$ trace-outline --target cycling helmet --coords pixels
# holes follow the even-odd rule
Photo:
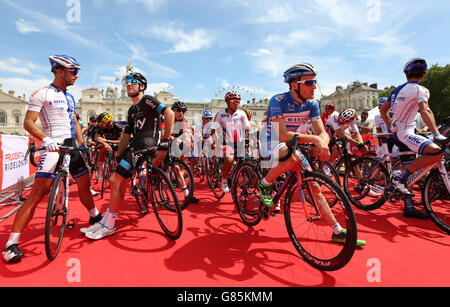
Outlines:
[[[384,97],[380,97],[378,100],[378,107],[380,108],[387,102],[388,98]]]
[[[340,113],[338,118],[339,122],[344,124],[352,122],[356,117],[356,110],[354,109],[345,109]]]
[[[329,110],[330,109],[335,110],[335,108],[334,104],[330,104],[332,103],[328,104],[327,104],[325,108],[325,110]]]
[[[81,65],[77,62],[75,58],[64,55],[55,55],[49,57],[49,60],[52,67],[52,70],[57,68],[60,67],[69,68],[67,69],[81,70]]]
[[[283,75],[286,83],[290,83],[293,79],[297,79],[302,77],[303,76],[316,76],[317,74],[317,70],[311,64],[305,63],[301,63],[291,67],[287,70],[285,71]]]
[[[213,117],[213,113],[209,110],[204,110],[202,113],[202,118],[211,118]]]
[[[423,71],[424,73],[427,69],[427,61],[421,58],[415,58],[411,60],[405,65],[404,70],[405,73],[409,73],[414,70],[419,71]]]
[[[99,124],[104,123],[106,124],[111,122],[112,120],[112,114],[108,112],[102,112],[97,118],[97,120]]]
[[[175,101],[171,108],[172,110],[179,109],[177,110],[187,111],[187,107],[185,103],[180,101]]]
[[[232,101],[233,100],[241,100],[241,96],[238,92],[234,91],[229,91],[231,92],[227,92],[225,96],[225,101],[228,102]]]
[[[248,109],[243,109],[243,110],[246,114],[249,121],[251,120],[252,116],[252,111]]]
[[[131,81],[136,81],[138,84],[143,85],[144,85],[144,89],[141,91],[145,91],[147,88],[147,80],[141,73],[135,72],[133,72],[128,75],[127,75],[126,79],[126,83],[130,82]]]

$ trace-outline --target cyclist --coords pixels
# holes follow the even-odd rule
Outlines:
[[[403,216],[426,219],[427,215],[423,212],[418,210],[414,207],[413,196],[407,186],[407,179],[415,172],[439,161],[443,155],[426,155],[431,153],[435,153],[439,151],[440,147],[430,140],[422,136],[414,134],[416,126],[415,119],[417,113],[419,110],[423,120],[434,136],[434,141],[442,141],[447,139],[440,134],[436,126],[434,115],[429,106],[428,102],[430,95],[430,91],[419,83],[425,78],[427,71],[427,64],[425,60],[421,58],[414,58],[404,65],[404,72],[408,82],[394,89],[388,100],[383,106],[380,112],[384,120],[394,134],[394,138],[401,151],[412,151],[418,154],[418,158],[414,155],[401,157],[402,164],[404,168],[403,172],[393,178],[393,182],[397,189],[405,195]],[[391,111],[392,116],[388,116]]]
[[[326,123],[331,116],[331,115],[335,113],[335,108],[334,104],[330,104],[332,103],[328,104],[327,104],[325,108],[325,112],[320,115],[324,126],[326,125]]]
[[[118,165],[116,170],[110,178],[111,194],[109,205],[106,213],[103,219],[98,223],[88,228],[80,229],[89,239],[98,240],[114,234],[116,229],[115,222],[117,218],[127,189],[130,183],[131,178],[134,173],[132,157],[128,146],[136,150],[140,150],[158,145],[158,150],[153,162],[155,166],[159,166],[166,156],[170,146],[170,138],[172,131],[174,120],[174,114],[171,109],[158,101],[155,97],[143,94],[147,87],[147,80],[141,73],[133,72],[128,75],[125,82],[128,95],[131,99],[133,104],[128,111],[127,123],[118,147],[117,154]],[[160,120],[162,113],[165,118],[165,130],[162,141],[158,144],[159,140]]]
[[[341,113],[337,114],[333,114],[327,122],[326,126],[330,136],[335,136],[339,139],[347,139],[350,144],[357,145],[359,150],[368,151],[368,147],[364,144],[363,139],[361,135],[357,126],[356,119],[356,109],[344,109]],[[339,152],[335,148],[336,144],[330,144],[332,152],[330,162],[332,163],[338,158]],[[348,128],[350,133],[346,133]]]
[[[97,129],[98,124],[97,120],[97,116],[94,115],[90,117],[88,127],[86,133],[86,144],[89,145],[92,143],[94,143],[95,134]]]
[[[211,123],[213,119],[213,113],[209,110],[204,110],[202,113],[202,121],[198,123],[194,126],[194,156],[192,168],[194,168],[197,163],[196,157],[197,158],[201,157],[203,152],[205,152],[204,144],[210,139],[211,133]]]
[[[235,153],[241,154],[237,152],[238,144],[243,142],[245,134],[245,130],[250,130],[250,123],[245,112],[239,109],[241,98],[240,94],[234,91],[230,91],[225,96],[225,101],[227,105],[227,108],[218,112],[215,117],[212,134],[217,133],[216,129],[221,129],[223,139],[223,145],[224,163],[222,173],[222,191],[228,194],[229,190],[227,182],[227,178],[234,162]]]
[[[183,102],[179,101],[175,101],[171,108],[175,115],[175,119],[174,126],[172,130],[171,140],[182,146],[178,148],[187,152],[189,157],[192,155],[191,150],[190,150],[193,144],[192,135],[185,119],[184,115],[187,111],[187,105]],[[176,165],[175,169],[181,184],[181,188],[183,192],[185,197],[188,197],[189,191],[186,185],[184,177],[181,173],[181,170]],[[193,196],[190,203],[198,203],[199,199]],[[186,146],[186,148],[183,147]]]
[[[4,259],[9,263],[15,263],[20,261],[24,254],[18,247],[20,235],[32,218],[36,207],[50,190],[54,177],[54,171],[59,157],[58,144],[63,143],[67,145],[76,147],[83,144],[83,140],[80,127],[75,116],[75,100],[72,95],[67,92],[67,87],[72,86],[78,78],[78,72],[81,68],[80,64],[72,57],[64,55],[56,55],[49,57],[54,80],[51,84],[40,89],[33,94],[30,99],[24,121],[24,128],[34,137],[41,140],[46,150],[41,157],[35,177],[35,181],[30,194],[18,211],[15,217],[10,237],[3,252]],[[71,153],[70,172],[77,182],[80,200],[89,212],[90,217],[89,224],[94,224],[102,218],[94,203],[90,188],[89,170],[79,152]],[[39,117],[43,129],[37,127],[36,122]]]
[[[106,152],[112,153],[113,151],[111,144],[119,145],[122,134],[122,127],[117,123],[112,121],[112,114],[109,112],[102,112],[97,118],[98,126],[95,132],[94,141],[97,143],[102,145],[99,155],[99,164],[97,169],[98,173],[97,178],[100,180],[104,179],[102,177],[105,162]]]
[[[267,124],[266,143],[271,155],[273,163],[277,163],[276,167],[272,166],[268,174],[258,184],[261,200],[264,205],[270,207],[274,206],[272,195],[272,184],[278,177],[301,164],[307,169],[312,170],[308,162],[301,152],[297,151],[289,156],[289,145],[296,137],[299,143],[311,143],[315,145],[310,152],[323,161],[328,160],[330,156],[328,145],[329,137],[325,130],[320,117],[319,103],[314,98],[314,92],[316,88],[316,81],[317,70],[309,63],[300,63],[289,68],[284,74],[285,82],[289,84],[290,92],[276,95],[270,100]],[[337,221],[333,215],[327,202],[321,194],[320,188],[316,183],[313,187],[313,194],[318,196],[318,202],[325,219],[332,231],[332,241],[337,242],[345,242],[346,232]],[[314,134],[296,134],[297,129],[306,123],[311,118]],[[367,243],[358,240],[358,247]]]

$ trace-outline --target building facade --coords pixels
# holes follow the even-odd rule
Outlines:
[[[368,111],[373,109],[377,104],[379,93],[383,91],[379,89],[377,84],[371,84],[369,87],[368,83],[362,83],[359,81],[355,81],[344,88],[341,86],[336,86],[336,91],[328,96],[322,97],[320,105],[321,107],[321,111],[324,112],[326,105],[331,103],[336,106],[336,111],[341,111],[347,108],[351,108],[356,109],[358,115],[359,114],[364,111]]]
[[[126,73],[122,80],[122,87],[120,91],[117,87],[109,86],[106,91],[93,87],[82,91],[82,96],[75,110],[86,124],[90,117],[105,112],[111,112],[113,116],[113,121],[126,121],[128,109],[132,105],[132,101],[127,94],[125,82],[126,75],[134,71],[133,65],[128,65],[126,69]],[[189,109],[185,114],[185,118],[189,126],[193,126],[201,120],[203,110],[210,110],[215,114],[219,111],[226,108],[226,104],[223,98],[213,98],[210,102],[192,101],[184,101]],[[241,107],[250,109],[253,113],[252,122],[259,128],[262,121],[265,117],[265,113],[268,108],[269,100],[265,99],[257,101],[254,99],[251,101],[243,102]],[[162,103],[170,107],[175,101],[180,100],[172,94],[166,91],[162,91],[158,93],[148,93],[156,98]]]
[[[24,136],[28,134],[23,127],[24,118],[26,113],[28,104],[25,100],[26,99],[25,95],[16,97],[15,92],[11,90],[7,93],[3,92],[1,84],[0,86],[0,134],[19,135]]]

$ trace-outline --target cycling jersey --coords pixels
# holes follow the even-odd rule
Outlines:
[[[262,135],[263,140],[262,145],[263,147],[267,146],[267,150],[271,150],[273,144],[276,146],[279,142],[279,138],[275,135],[275,131],[273,128],[273,120],[278,119],[283,119],[288,131],[296,132],[299,128],[305,124],[310,120],[313,122],[321,120],[319,104],[316,100],[308,100],[302,103],[298,102],[293,98],[291,92],[276,95],[270,100],[267,118],[267,125],[265,131],[265,136]]]
[[[174,138],[178,138],[179,137],[185,132],[188,130],[188,127],[186,122],[184,118],[181,120],[175,120],[173,129],[172,130],[172,135]]]
[[[356,119],[355,119],[351,122],[343,124],[339,123],[339,114],[333,114],[328,120],[326,124],[326,129],[328,132],[330,136],[334,136],[337,129],[341,129],[345,132],[348,128],[352,133],[356,133],[360,131],[359,130],[357,126]]]
[[[399,148],[402,144],[406,146],[404,149],[408,148],[421,156],[426,148],[433,143],[427,138],[415,134],[416,123],[415,119],[419,109],[419,103],[428,101],[430,96],[429,90],[424,87],[417,82],[407,82],[393,91],[389,98],[391,105],[392,120],[391,129],[394,133],[394,140],[399,143]]]
[[[415,129],[415,118],[419,110],[419,103],[428,101],[430,97],[429,90],[421,85],[417,82],[407,82],[393,91],[389,98],[391,104],[392,118],[392,132],[403,130]]]
[[[157,145],[159,140],[160,122],[161,113],[163,113],[166,107],[165,105],[161,103],[154,97],[148,95],[144,95],[140,102],[131,106],[128,111],[127,123],[124,132],[124,133],[133,135],[132,145],[141,146],[146,146],[148,147]]]
[[[118,140],[121,138],[122,134],[122,126],[115,122],[113,122],[111,127],[104,129],[102,129],[98,126],[96,130],[96,135],[98,135],[103,138],[107,140]]]
[[[223,129],[224,137],[224,143],[234,143],[243,142],[244,138],[244,131],[250,129],[250,123],[246,114],[243,110],[237,110],[232,114],[228,113],[226,109],[218,112],[215,117],[213,127],[218,129],[217,124]]]
[[[211,123],[208,123],[204,126],[202,122],[198,123],[194,126],[194,133],[193,137],[194,141],[194,157],[199,157],[202,150],[202,141],[204,141],[208,140],[211,134]]]
[[[377,114],[375,117],[375,125],[377,129],[381,129],[381,133],[391,133],[390,129],[388,128],[381,115],[382,114]]]
[[[42,126],[42,130],[45,134],[58,142],[62,142],[64,139],[71,138],[75,138],[74,120],[75,104],[75,100],[73,96],[66,91],[64,91],[53,84],[51,84],[35,92],[31,97],[28,106],[28,110],[31,111],[39,112],[39,118]]]

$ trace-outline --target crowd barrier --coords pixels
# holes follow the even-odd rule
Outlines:
[[[5,215],[3,210],[0,213],[0,222],[15,213],[23,202],[23,191],[29,189],[32,185],[34,181],[34,176],[36,169],[25,156],[31,141],[34,140],[37,146],[40,146],[40,141],[33,138],[27,137],[8,135],[0,135],[0,163],[1,167],[0,172],[0,181],[1,185],[0,192],[0,209],[5,209],[12,206],[14,208]]]

